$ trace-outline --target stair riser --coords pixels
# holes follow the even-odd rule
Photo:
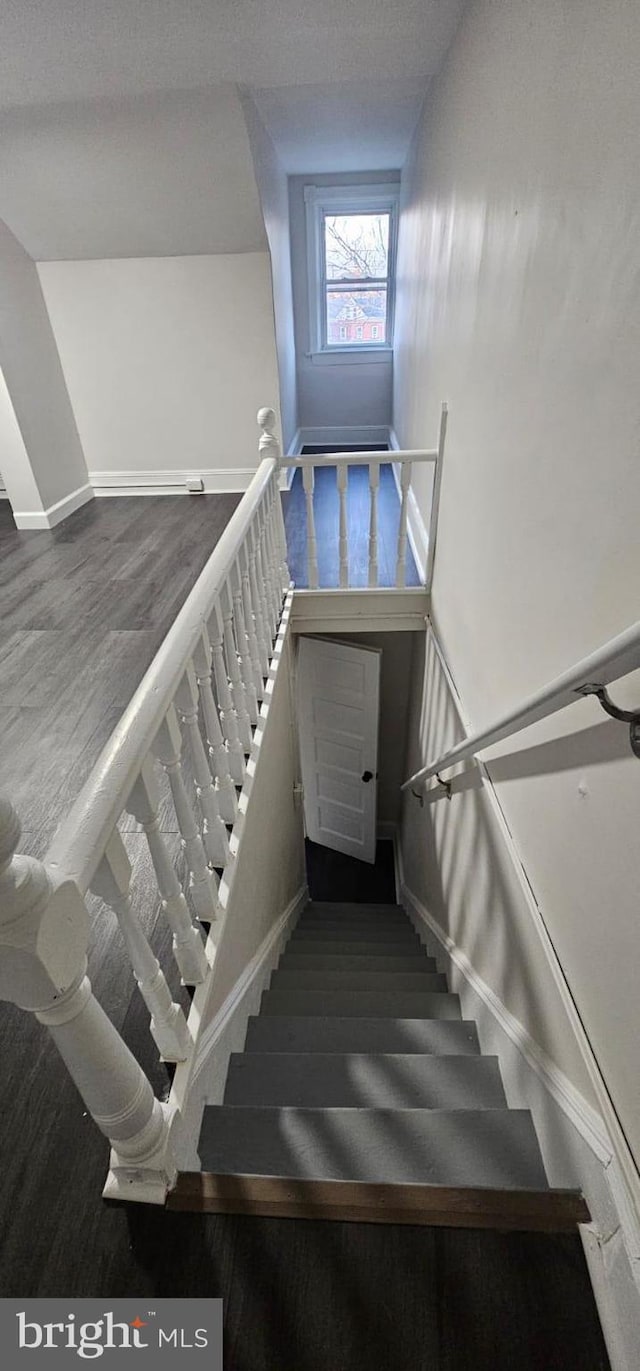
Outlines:
[[[261,1014],[308,1015],[315,1017],[335,1014],[342,1017],[445,1018],[457,1019],[461,1018],[458,996],[440,992],[435,993],[404,991],[359,991],[355,990],[333,991],[278,991],[265,991],[262,998]]]
[[[406,920],[408,916],[402,905],[382,903],[337,902],[317,902],[311,901],[302,912],[302,917],[312,914],[316,915],[349,914],[355,917],[379,914],[398,917]]]
[[[376,956],[367,954],[342,956],[328,955],[312,951],[305,953],[284,953],[278,965],[278,970],[350,971],[413,972],[423,971],[434,973],[438,970],[434,959],[426,956],[421,957],[381,954]]]
[[[292,940],[301,941],[323,940],[337,938],[348,941],[360,940],[364,941],[401,942],[405,941],[411,944],[420,944],[417,934],[409,927],[392,930],[370,926],[343,925],[334,923],[307,929],[297,926],[292,935]]]
[[[452,1020],[417,1020],[374,1018],[266,1016],[250,1018],[244,1052],[326,1054],[367,1053],[479,1055],[479,1044],[475,1024],[470,1021]]]
[[[264,1106],[383,1108],[465,1109],[506,1108],[506,1102],[496,1059],[470,1056],[455,1057],[310,1054],[234,1054],[231,1059],[224,1104]]]
[[[286,945],[286,954],[311,956],[316,955],[351,956],[355,955],[396,956],[412,956],[416,958],[425,959],[425,950],[419,942],[412,943],[405,940],[401,942],[386,942],[382,944],[378,941],[368,942],[360,939],[352,941],[341,939],[327,938],[323,940],[296,940],[294,935]]]
[[[300,990],[328,991],[344,989],[371,990],[446,992],[448,988],[446,978],[443,974],[420,969],[413,972],[352,970],[305,970],[280,968],[271,977],[270,988],[275,991]]]

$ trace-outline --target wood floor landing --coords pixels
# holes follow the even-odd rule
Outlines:
[[[315,477],[314,512],[318,551],[319,588],[336,588],[339,584],[338,531],[339,507],[335,467],[316,468]],[[368,586],[369,530],[370,503],[367,466],[349,468],[347,500],[349,557],[349,585],[354,587]],[[380,469],[380,485],[378,501],[378,527],[379,587],[387,588],[395,586],[400,505],[391,464],[383,464]],[[308,587],[307,548],[307,516],[301,469],[296,469],[290,491],[283,499],[290,575],[300,589]],[[419,587],[421,583],[411,550],[407,544],[406,587]]]

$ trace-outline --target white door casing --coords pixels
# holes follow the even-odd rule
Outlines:
[[[333,640],[300,636],[298,643],[297,694],[299,739],[306,832],[312,841],[371,863],[375,862],[376,834],[379,693],[381,649],[359,647]]]

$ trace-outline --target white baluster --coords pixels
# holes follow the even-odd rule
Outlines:
[[[278,477],[276,473],[273,478],[270,488],[271,508],[271,520],[278,577],[278,584],[279,594],[278,599],[279,615],[281,611],[283,597],[290,585],[290,577],[287,562],[286,536],[285,531]]]
[[[257,690],[254,677],[244,610],[244,603],[242,591],[242,579],[237,557],[231,568],[229,580],[229,588],[232,600],[234,629],[238,652],[238,663],[247,711],[252,724],[257,723],[258,713],[258,705]]]
[[[199,919],[211,922],[215,920],[217,913],[217,883],[214,873],[209,869],[202,841],[181,772],[182,739],[175,710],[172,704],[159,730],[153,743],[153,751],[160,761],[168,777],[190,876],[189,888],[195,911]]]
[[[349,581],[348,527],[347,506],[348,468],[345,464],[339,464],[336,469],[337,486],[339,497],[339,583],[341,588],[348,587]]]
[[[209,620],[208,629],[211,645],[217,698],[220,711],[221,723],[227,746],[231,776],[236,784],[242,785],[244,781],[245,769],[244,751],[240,735],[239,725],[230,690],[223,650],[223,623],[219,605],[215,603]]]
[[[219,601],[223,623],[223,636],[226,667],[241,741],[246,751],[250,751],[252,741],[251,724],[244,684],[240,670],[238,653],[234,630],[232,595],[227,582],[222,588]]]
[[[268,612],[269,635],[273,644],[276,636],[278,615],[278,590],[270,538],[270,531],[268,515],[268,500],[266,492],[258,511],[258,517],[260,528],[260,550],[264,588]]]
[[[229,847],[227,831],[219,811],[218,798],[199,726],[198,711],[198,688],[193,664],[189,663],[176,693],[175,702],[188,741],[196,787],[197,796],[203,819],[202,837],[208,860],[213,866],[224,867],[229,856]]]
[[[111,1196],[163,1204],[177,1173],[170,1135],[179,1117],[156,1099],[144,1073],[95,998],[85,969],[90,920],[83,899],[74,883],[67,880],[55,884],[42,862],[15,855],[20,833],[18,817],[8,801],[0,799],[0,998],[31,1012],[47,1028],[93,1120],[112,1143],[111,1171],[105,1192]]]
[[[174,1002],[162,970],[149,944],[132,906],[131,897],[131,866],[120,833],[116,828],[109,840],[103,857],[91,882],[91,891],[113,909],[117,917],[138,986],[151,1016],[150,1030],[162,1058],[171,1061],[182,1061],[186,1059],[193,1044],[182,1009]]]
[[[208,965],[201,934],[192,921],[188,905],[161,832],[159,819],[160,791],[155,774],[152,759],[147,757],[127,802],[126,809],[142,826],[145,832],[162,902],[162,908],[173,935],[173,954],[184,984],[200,984],[207,975]]]
[[[400,588],[405,587],[406,579],[407,533],[408,503],[408,495],[410,486],[412,466],[410,462],[406,461],[401,463],[400,473],[401,501],[397,551],[396,578],[396,586]]]
[[[270,664],[270,656],[268,640],[268,618],[264,594],[264,588],[260,581],[258,565],[257,546],[259,531],[257,521],[254,520],[249,531],[249,573],[252,597],[254,607],[256,630],[260,665],[263,678],[268,675]]]
[[[306,502],[307,528],[307,555],[309,588],[314,589],[318,587],[318,575],[317,546],[314,511],[314,491],[315,477],[313,464],[311,462],[303,467],[303,485]]]
[[[370,509],[368,587],[375,587],[378,583],[378,496],[380,477],[380,468],[379,463],[370,462],[369,469]]]
[[[194,651],[193,659],[200,696],[202,711],[213,771],[216,778],[219,812],[225,823],[234,824],[237,814],[237,795],[231,772],[231,759],[228,747],[225,743],[211,684],[212,652],[207,631],[205,629]],[[244,768],[244,756],[240,747],[240,764]]]
[[[274,430],[277,422],[275,411],[269,408],[263,408],[258,411],[257,421],[261,431],[259,443],[259,455],[261,459],[272,458],[277,464],[276,472],[270,497],[270,512],[273,525],[274,549],[277,559],[279,587],[283,594],[288,589],[290,582],[287,559],[286,534],[280,496],[278,473],[283,459],[280,444]],[[278,611],[278,619],[281,605],[281,596]]]
[[[249,546],[249,534],[239,550],[238,559],[238,565],[241,578],[242,597],[246,634],[251,664],[252,676],[258,701],[262,700],[264,696],[264,687],[259,646],[257,634],[257,616],[254,612],[253,596],[250,579]]]

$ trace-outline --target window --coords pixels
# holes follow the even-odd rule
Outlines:
[[[310,320],[310,350],[312,355],[338,350],[342,353],[390,349],[392,341],[395,251],[399,186],[395,185],[346,187],[305,187]]]

